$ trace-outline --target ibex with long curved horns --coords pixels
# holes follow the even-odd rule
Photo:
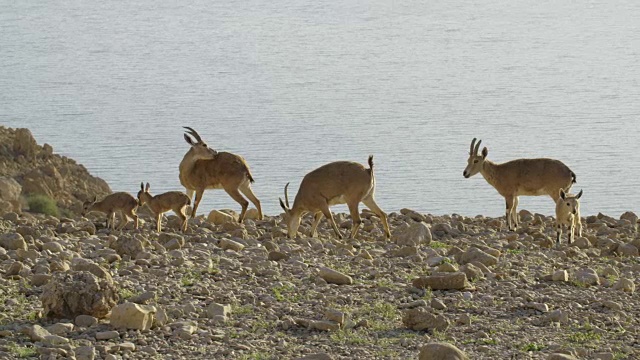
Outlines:
[[[189,127],[185,127],[186,131],[184,138],[191,148],[184,156],[179,166],[179,176],[181,184],[186,188],[186,192],[190,199],[195,195],[191,217],[195,217],[196,211],[206,189],[223,189],[236,201],[240,204],[242,208],[239,218],[239,222],[243,221],[249,202],[241,195],[244,194],[256,207],[259,214],[259,219],[262,219],[262,211],[260,202],[253,192],[250,185],[254,180],[247,164],[241,156],[226,152],[218,152],[208,147],[197,132]]]
[[[292,208],[289,204],[287,190],[289,183],[285,187],[285,204],[280,198],[280,205],[288,216],[288,234],[290,238],[296,236],[301,217],[308,212],[314,213],[314,220],[311,231],[311,236],[315,237],[318,224],[324,215],[329,221],[338,237],[342,238],[329,207],[336,204],[347,204],[352,218],[352,226],[350,237],[354,238],[358,232],[361,222],[358,206],[361,201],[376,214],[380,217],[384,227],[386,237],[390,238],[390,232],[386,214],[380,209],[374,199],[375,187],[375,180],[373,168],[373,155],[368,158],[369,170],[357,162],[342,161],[332,162],[310,172],[303,178]]]
[[[567,192],[576,181],[576,174],[560,161],[546,158],[524,159],[518,159],[500,164],[493,163],[487,159],[488,150],[485,146],[479,156],[478,151],[482,140],[477,142],[475,137],[471,143],[468,164],[463,173],[464,177],[468,178],[480,172],[487,182],[491,185],[506,199],[506,218],[509,230],[515,230],[518,224],[517,208],[519,195],[532,196],[549,195],[556,203],[560,195],[560,188]]]

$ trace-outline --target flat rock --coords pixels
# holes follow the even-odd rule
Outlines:
[[[439,342],[435,342],[424,345],[422,348],[421,346],[420,352],[418,358],[420,360],[467,360],[469,359],[466,354],[452,344]]]
[[[413,280],[413,286],[417,288],[430,288],[434,290],[463,290],[471,287],[464,272],[456,272],[454,273],[438,274],[418,278]]]
[[[323,279],[328,283],[340,285],[349,285],[353,284],[353,279],[349,276],[340,272],[326,267],[319,267],[319,276]]]
[[[111,314],[110,323],[114,328],[122,329],[126,329],[149,330],[153,324],[154,314],[156,311],[156,307],[149,305],[144,305],[128,302],[127,303],[121,304],[114,307]]]

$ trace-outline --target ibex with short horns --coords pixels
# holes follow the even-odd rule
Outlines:
[[[83,209],[81,215],[84,216],[88,213],[95,211],[104,213],[107,215],[106,228],[112,227],[110,228],[115,231],[115,212],[117,211],[121,213],[123,220],[121,224],[118,228],[119,231],[126,226],[130,218],[135,221],[135,228],[138,229],[139,222],[136,212],[138,205],[138,201],[131,194],[124,192],[117,192],[107,196],[100,201],[97,201],[97,197],[90,201],[83,202]]]
[[[146,182],[146,188],[143,182],[141,184],[141,188],[137,195],[138,201],[140,206],[146,205],[152,211],[156,218],[157,223],[156,232],[161,232],[162,227],[161,222],[163,213],[172,210],[181,220],[181,224],[180,228],[184,233],[187,229],[187,218],[186,209],[191,203],[190,198],[182,192],[178,191],[171,191],[152,196],[149,191],[150,189],[150,184]]]
[[[239,222],[243,221],[249,202],[241,195],[244,194],[256,207],[259,214],[259,219],[262,219],[262,211],[260,202],[253,192],[250,185],[254,180],[247,164],[241,156],[226,152],[218,152],[208,147],[197,132],[189,127],[183,127],[187,130],[183,137],[192,148],[185,154],[179,166],[179,176],[181,184],[186,188],[187,195],[191,199],[195,192],[195,199],[192,211],[191,217],[195,217],[196,211],[206,189],[223,189],[236,201],[240,204],[242,208],[239,218]]]
[[[468,178],[480,172],[487,182],[495,188],[506,200],[506,218],[509,230],[516,230],[518,223],[517,207],[519,195],[532,196],[548,195],[556,202],[560,195],[560,188],[567,192],[576,181],[576,174],[560,161],[546,158],[526,159],[518,159],[499,164],[493,163],[487,159],[488,149],[484,147],[481,154],[477,154],[482,140],[477,142],[475,137],[471,143],[468,164],[463,173],[464,177]]]
[[[556,219],[557,237],[556,244],[559,245],[563,227],[566,226],[569,228],[568,240],[568,244],[572,243],[576,233],[580,236],[582,236],[582,226],[580,216],[580,204],[579,200],[583,193],[582,189],[577,195],[568,194],[562,189],[560,189],[559,196],[556,202]]]
[[[295,237],[303,215],[309,212],[314,213],[314,220],[311,230],[311,236],[315,237],[318,224],[324,215],[329,221],[338,238],[342,238],[329,207],[336,204],[347,204],[352,218],[351,238],[355,237],[359,229],[361,222],[358,206],[360,201],[380,217],[384,227],[386,237],[390,238],[390,232],[386,214],[380,208],[375,201],[374,197],[375,189],[375,180],[373,168],[373,155],[368,158],[369,169],[356,162],[342,161],[332,162],[310,172],[303,178],[292,208],[289,204],[287,190],[289,183],[285,187],[285,203],[280,198],[280,205],[288,216],[288,234],[289,238]]]

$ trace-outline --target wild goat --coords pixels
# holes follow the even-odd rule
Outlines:
[[[115,231],[115,212],[118,211],[121,213],[123,220],[121,224],[118,228],[119,231],[127,225],[131,217],[135,222],[135,228],[138,229],[138,217],[136,213],[138,202],[131,194],[124,192],[117,192],[107,196],[102,200],[98,202],[96,197],[91,201],[83,202],[83,210],[81,215],[84,216],[88,213],[94,211],[102,212],[107,214],[106,227],[107,228],[111,227]]]
[[[565,225],[569,227],[568,244],[571,244],[574,238],[574,235],[577,230],[578,236],[582,236],[582,226],[580,216],[580,207],[579,200],[583,193],[582,189],[577,195],[573,195],[566,193],[562,188],[559,192],[559,197],[556,202],[556,210],[557,244],[560,244],[560,238],[562,234],[562,230]]]
[[[150,187],[149,183],[146,184],[146,188],[142,182],[141,184],[141,188],[137,195],[138,201],[140,206],[147,205],[149,209],[153,212],[156,217],[157,223],[157,232],[161,232],[162,224],[161,226],[162,214],[170,210],[172,210],[181,220],[181,229],[184,233],[187,228],[187,220],[186,209],[191,203],[190,198],[182,192],[178,191],[171,191],[153,196],[149,193]]]
[[[569,191],[571,187],[576,181],[576,174],[560,161],[546,158],[526,159],[516,159],[499,165],[486,159],[489,150],[484,146],[482,153],[478,155],[481,140],[476,144],[476,137],[471,143],[468,164],[463,173],[464,177],[468,178],[480,172],[487,182],[495,188],[506,199],[506,217],[509,230],[516,230],[518,223],[517,208],[519,195],[532,196],[549,195],[556,203],[559,197],[559,190]]]
[[[192,211],[191,217],[195,217],[196,211],[206,189],[223,189],[236,201],[243,207],[238,220],[242,223],[249,203],[241,194],[245,195],[257,208],[260,220],[263,216],[260,202],[253,192],[250,185],[254,180],[247,164],[241,156],[226,152],[218,152],[208,147],[196,131],[189,127],[183,127],[188,130],[184,135],[185,140],[192,148],[185,154],[179,166],[179,176],[181,184],[186,188],[187,195],[191,199],[195,191],[195,199]],[[194,140],[189,135],[193,136]]]
[[[292,208],[289,204],[287,190],[289,183],[284,189],[286,205],[280,198],[280,205],[288,216],[288,234],[289,238],[297,237],[297,231],[300,224],[301,217],[308,212],[314,213],[314,220],[311,230],[311,236],[315,237],[318,224],[324,215],[329,221],[338,238],[342,238],[329,207],[336,204],[347,204],[352,218],[351,238],[355,237],[359,229],[361,222],[358,206],[361,201],[376,214],[380,217],[384,226],[386,237],[390,238],[390,232],[386,214],[380,209],[374,199],[375,187],[375,178],[373,168],[373,156],[368,157],[369,170],[357,162],[341,161],[333,162],[320,167],[307,174],[302,180]]]

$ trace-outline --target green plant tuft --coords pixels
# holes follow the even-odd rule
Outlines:
[[[49,197],[45,195],[41,194],[32,194],[27,197],[27,203],[29,208],[31,212],[44,214],[52,216],[58,217],[60,216],[60,212],[55,201]]]

